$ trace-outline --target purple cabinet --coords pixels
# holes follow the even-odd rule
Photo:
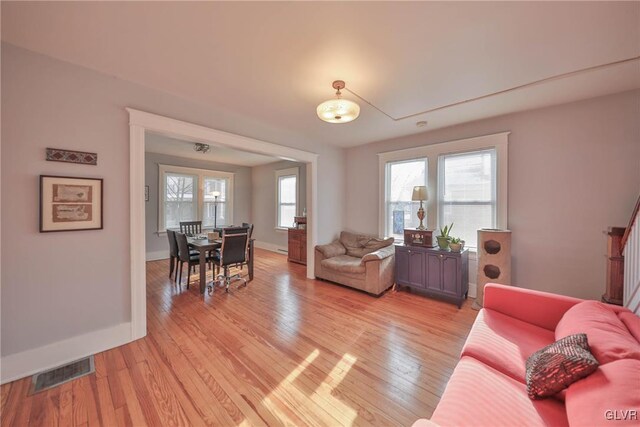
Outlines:
[[[408,284],[411,286],[418,287],[420,288],[425,286],[423,278],[425,273],[425,259],[422,253],[417,251],[413,251],[409,250],[409,265]]]
[[[420,291],[430,296],[439,297],[455,302],[459,308],[468,294],[468,251],[457,253],[442,251],[436,248],[429,248],[413,246],[404,246],[396,245],[396,264],[395,273],[396,284],[400,286],[407,286]]]

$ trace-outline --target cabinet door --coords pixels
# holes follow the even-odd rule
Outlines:
[[[426,288],[434,290],[441,290],[441,254],[431,254],[431,253],[427,255],[427,273]]]
[[[396,269],[396,283],[401,284],[409,284],[409,253],[407,249],[403,248],[397,248],[395,253]]]
[[[294,233],[290,232],[288,238],[288,258],[292,260],[299,261],[301,256],[300,249],[300,237]]]
[[[303,235],[300,241],[300,259],[305,265],[307,262],[307,244],[306,235]]]
[[[425,273],[425,258],[424,253],[417,251],[413,251],[409,250],[409,285],[417,287],[425,287],[425,279],[424,281]]]
[[[459,290],[460,278],[458,274],[458,263],[459,259],[456,257],[444,256],[442,260],[442,291],[450,295],[459,296],[460,294]]]

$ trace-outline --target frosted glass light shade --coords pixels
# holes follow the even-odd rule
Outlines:
[[[322,103],[317,107],[317,115],[322,120],[331,123],[346,123],[354,120],[359,116],[360,110],[359,105],[352,101],[340,98],[329,100]]]
[[[218,191],[213,191],[211,194],[211,196],[216,197],[218,197],[222,194]]]

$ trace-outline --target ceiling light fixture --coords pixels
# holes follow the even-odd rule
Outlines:
[[[353,121],[359,116],[360,108],[358,104],[352,101],[341,98],[341,89],[345,89],[345,81],[337,80],[333,82],[332,86],[336,91],[336,98],[321,103],[317,108],[317,114],[320,119],[326,122],[333,123],[345,123]]]
[[[210,145],[201,143],[195,143],[193,149],[194,147],[194,151],[204,154],[210,151],[211,148]]]

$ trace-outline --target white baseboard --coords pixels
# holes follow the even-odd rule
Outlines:
[[[472,298],[476,298],[477,296],[477,284],[475,283],[469,283],[468,296],[468,297]]]
[[[169,254],[168,250],[162,250],[164,251],[148,252],[146,254],[146,261],[152,261],[164,259],[168,259],[169,258]]]
[[[288,253],[288,249],[289,248],[265,242],[255,240],[254,245],[257,248],[263,249],[282,254],[286,254]]]
[[[4,384],[36,373],[45,370],[57,367],[65,364],[127,343],[131,341],[132,331],[131,323],[123,323],[115,326],[77,336],[36,348],[5,356],[0,359],[0,383]]]

